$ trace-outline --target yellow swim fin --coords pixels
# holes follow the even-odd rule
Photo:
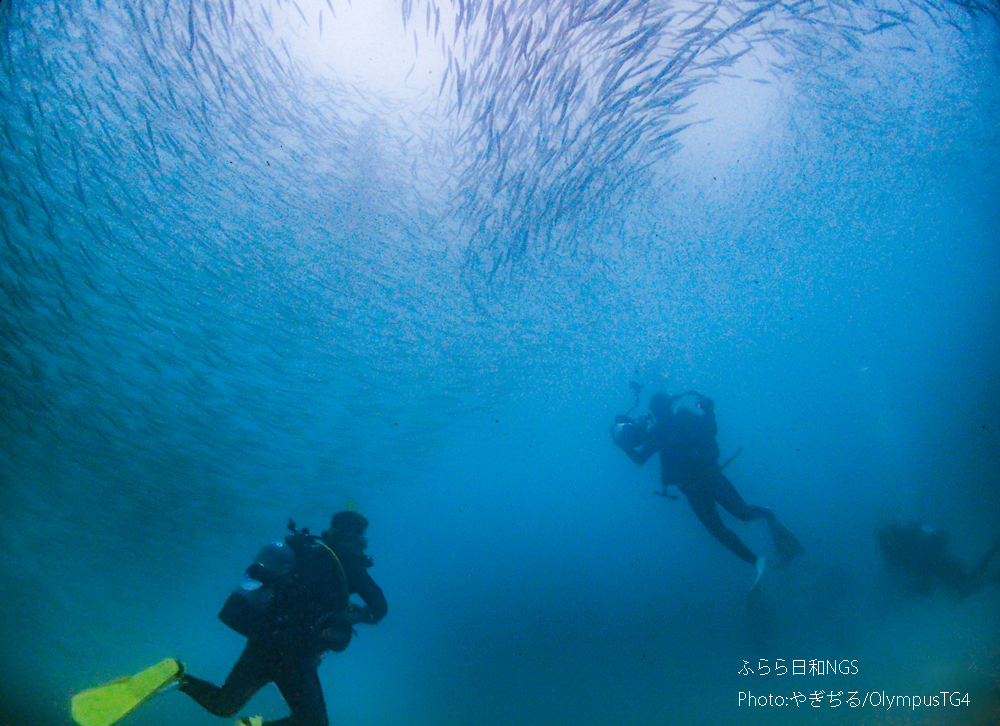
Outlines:
[[[110,726],[123,718],[143,703],[180,677],[183,671],[181,664],[175,659],[168,658],[137,674],[121,678],[105,685],[84,691],[72,697],[71,704],[72,717],[79,726]]]

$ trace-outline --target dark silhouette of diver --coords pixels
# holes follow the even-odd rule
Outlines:
[[[786,563],[803,551],[801,544],[778,520],[770,509],[746,503],[723,472],[718,462],[717,426],[712,398],[693,392],[673,397],[659,391],[651,396],[647,407],[655,420],[643,436],[637,436],[634,428],[625,435],[612,434],[615,442],[636,464],[642,465],[655,453],[660,453],[661,479],[665,489],[673,484],[684,494],[696,516],[714,537],[740,558],[756,568],[755,589],[763,575],[766,557],[755,555],[722,521],[717,507],[720,505],[736,518],[744,522],[762,518],[766,520],[781,561]],[[674,411],[674,401],[687,395],[695,395],[701,414],[695,413],[691,408],[681,407]]]
[[[939,583],[960,597],[965,597],[985,587],[990,580],[986,575],[991,560],[1000,550],[1000,536],[971,571],[967,571],[949,550],[949,539],[946,533],[929,525],[915,522],[892,522],[879,529],[877,533],[878,543],[886,562],[888,571],[896,577],[904,591],[919,595],[930,595]]]
[[[373,561],[365,552],[367,519],[354,511],[343,511],[333,515],[330,528],[317,538],[288,524],[294,533],[281,542],[264,549],[246,573],[255,587],[244,596],[237,591],[220,614],[221,620],[249,638],[244,650],[221,688],[182,672],[178,688],[214,715],[228,717],[235,715],[256,692],[271,681],[277,685],[291,712],[290,716],[267,724],[271,726],[328,726],[328,716],[317,671],[322,654],[329,649],[339,653],[349,645],[355,623],[375,624],[387,614],[387,604],[382,591],[367,572]],[[270,588],[266,607],[255,610],[249,598]],[[261,717],[241,718],[238,723],[263,726]],[[358,594],[365,603],[364,607],[348,601],[351,594]]]

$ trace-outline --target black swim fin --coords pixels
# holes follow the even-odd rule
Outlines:
[[[775,519],[768,520],[771,534],[780,561],[782,565],[786,565],[798,555],[805,551],[798,539],[785,527]]]

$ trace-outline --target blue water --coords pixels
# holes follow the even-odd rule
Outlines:
[[[371,574],[387,594],[390,615],[320,667],[331,724],[1000,724],[997,584],[961,599],[944,590],[908,596],[887,576],[874,532],[891,519],[927,522],[948,531],[953,554],[969,569],[1000,532],[1000,204],[1000,38],[995,4],[685,5],[626,3],[380,4],[367,25],[348,3],[25,2],[0,1],[0,495],[0,725],[69,724],[70,695],[172,656],[220,684],[245,642],[215,617],[259,547],[282,536],[287,517],[320,532],[333,512],[352,505],[370,519]],[[638,468],[610,443],[611,420],[633,404],[630,379],[644,383],[639,413],[651,391],[703,390],[715,399],[725,472],[748,501],[773,508],[806,548],[788,568],[770,568],[755,599],[746,598],[754,572],[709,536],[683,499],[660,498],[657,460]],[[180,693],[150,701],[125,724],[220,724]],[[281,719],[288,710],[270,685],[240,713]],[[856,661],[856,673],[792,675],[793,661]],[[724,518],[754,551],[772,554],[764,526]],[[960,706],[912,707],[912,697],[959,693]],[[786,706],[746,706],[746,694],[784,696]],[[911,700],[854,707],[870,691]]]

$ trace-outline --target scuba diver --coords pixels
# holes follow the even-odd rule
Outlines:
[[[972,571],[968,572],[949,550],[949,539],[946,533],[929,525],[915,522],[892,522],[879,529],[877,533],[878,543],[886,562],[887,569],[899,582],[904,591],[918,595],[930,595],[939,583],[952,592],[963,598],[985,587],[989,581],[985,573],[991,561],[1000,549],[1000,536],[995,540],[992,546],[982,557]]]
[[[182,663],[170,658],[136,675],[78,694],[72,699],[72,716],[80,726],[110,726],[154,695],[174,685],[216,716],[232,717],[266,684],[274,681],[291,711],[289,717],[266,723],[272,726],[328,726],[328,717],[317,670],[324,651],[342,652],[348,646],[357,623],[375,624],[387,614],[387,603],[382,591],[366,570],[374,564],[366,552],[368,519],[353,511],[342,511],[332,516],[330,528],[317,537],[289,522],[290,535],[263,548],[221,610],[218,617],[232,629],[248,638],[245,648],[221,687],[186,673]],[[262,717],[240,718],[237,726],[265,726]],[[351,594],[359,594],[364,606],[350,601]]]
[[[628,413],[618,416],[612,431],[613,440],[637,465],[643,465],[654,453],[660,453],[661,477],[665,497],[669,486],[674,485],[684,494],[696,516],[714,537],[737,556],[755,567],[756,575],[751,591],[757,588],[764,573],[766,558],[754,554],[722,521],[718,509],[719,504],[740,521],[747,522],[761,517],[766,520],[781,562],[786,564],[803,551],[801,544],[778,520],[770,509],[746,503],[722,471],[732,458],[720,467],[718,461],[717,426],[712,399],[692,390],[675,397],[659,391],[651,396],[647,406],[654,421],[648,428],[645,420],[630,418]],[[675,401],[693,395],[701,414],[685,406],[674,411]],[[631,384],[638,400],[640,384]]]

